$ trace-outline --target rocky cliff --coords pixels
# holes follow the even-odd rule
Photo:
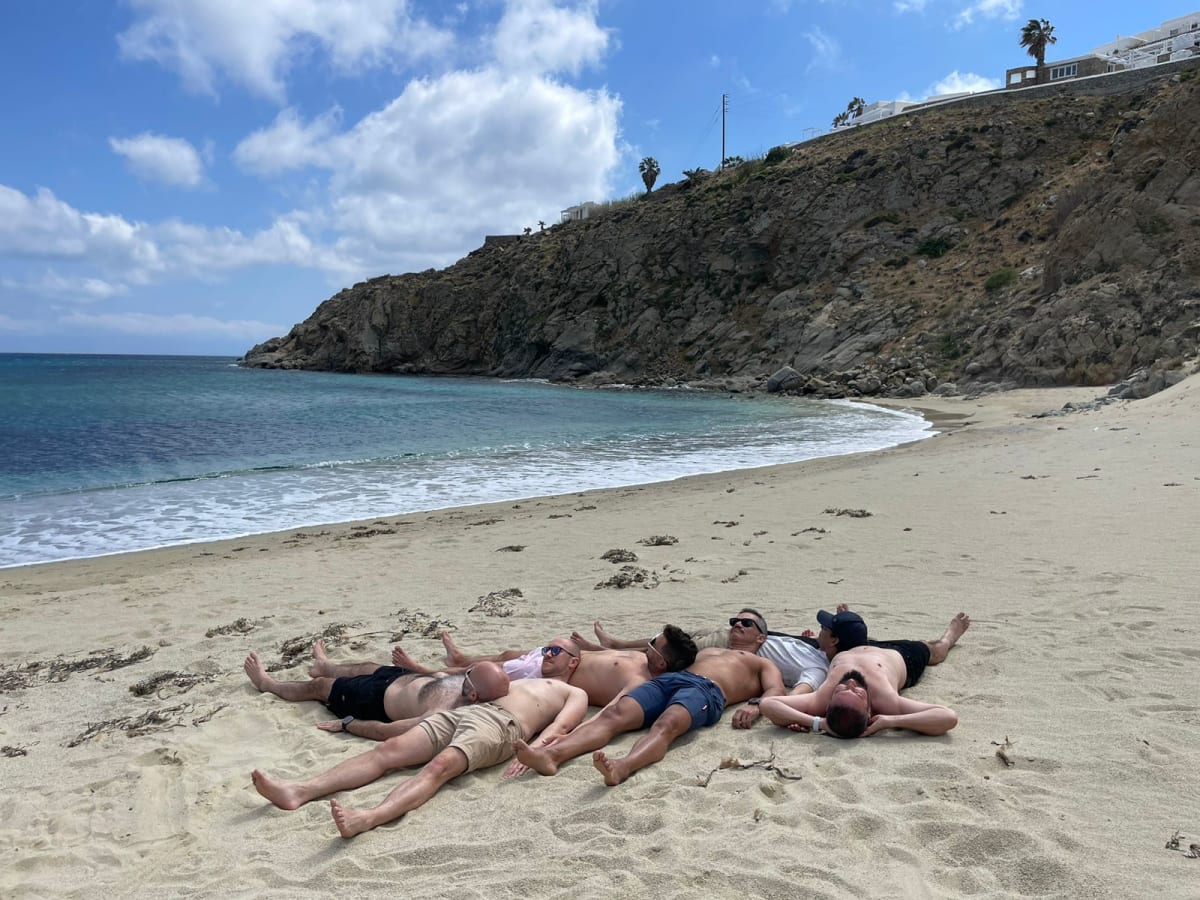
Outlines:
[[[940,106],[823,138],[704,178],[673,184],[595,217],[482,248],[444,270],[376,278],[337,293],[284,337],[271,339],[246,353],[245,365],[364,372],[469,374],[592,382],[758,384],[784,365],[797,370],[785,387],[822,396],[916,394],[947,384],[1106,384],[1140,367],[1173,368],[1196,354],[1200,338],[1200,77],[1191,65],[1104,86],[1035,89]]]

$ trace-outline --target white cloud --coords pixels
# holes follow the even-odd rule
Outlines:
[[[147,132],[130,138],[110,138],[109,143],[112,150],[125,158],[130,168],[139,178],[168,185],[195,187],[201,183],[204,175],[204,164],[195,148],[187,140],[157,135]]]
[[[930,97],[947,94],[970,93],[994,90],[1002,87],[1002,82],[998,79],[989,78],[973,73],[961,73],[955,70],[944,78],[927,88],[926,95]]]
[[[177,72],[191,91],[216,95],[218,74],[260,95],[280,101],[285,96],[284,79],[294,62],[320,48],[337,71],[344,73],[363,68],[441,56],[451,45],[452,35],[411,14],[409,0],[256,0],[236,4],[223,0],[128,0],[135,12],[135,23],[117,38],[122,55],[131,60],[151,61]]]
[[[596,23],[597,10],[595,0],[588,0],[571,9],[558,8],[552,0],[509,0],[508,5],[497,27],[492,40],[495,60],[501,69],[514,73],[533,74],[556,72],[578,73],[584,66],[596,63],[601,59],[608,45],[609,34]]]
[[[10,278],[0,279],[0,287],[10,292],[22,294],[31,294],[52,297],[56,299],[70,299],[79,302],[92,302],[106,299],[125,292],[126,287],[99,278],[89,277],[67,277],[49,269],[42,276],[21,281]]]
[[[307,124],[286,112],[270,128],[251,135],[234,152],[239,164],[255,169],[309,166],[329,171],[328,202],[308,224],[328,227],[340,235],[335,247],[346,273],[355,277],[374,270],[403,271],[450,263],[486,233],[512,233],[543,218],[553,221],[557,211],[580,197],[601,199],[608,191],[607,177],[620,160],[617,145],[619,101],[603,91],[582,91],[542,77],[481,70],[410,82],[398,98],[341,133],[332,134],[332,115]]]
[[[803,36],[809,43],[812,49],[812,57],[806,69],[807,72],[818,68],[829,69],[835,68],[840,59],[841,49],[837,41],[814,25],[809,31],[804,32]]]
[[[212,336],[236,339],[248,342],[257,341],[286,332],[286,326],[249,320],[222,320],[214,318],[187,314],[165,315],[129,312],[124,313],[91,314],[76,312],[58,317],[57,321],[60,325],[81,327],[91,330],[101,330],[130,335],[149,336],[170,336],[189,335]]]
[[[959,28],[972,24],[977,17],[994,19],[1015,20],[1020,17],[1022,9],[1022,0],[976,0],[959,11],[954,21],[955,28]]]
[[[910,12],[919,13],[923,12],[928,4],[929,0],[895,0],[893,6],[896,12],[901,14]]]
[[[239,143],[233,154],[235,162],[246,171],[262,175],[271,175],[290,170],[329,164],[329,157],[325,149],[325,141],[335,134],[341,119],[340,109],[333,109],[305,124],[293,109],[285,109],[279,113],[272,125],[253,133]]]

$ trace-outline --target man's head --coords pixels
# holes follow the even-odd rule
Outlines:
[[[864,676],[856,670],[851,670],[844,675],[835,687],[826,711],[826,729],[836,737],[853,738],[860,736],[865,730],[870,720],[871,714],[870,699]]]
[[[580,649],[573,639],[569,637],[558,637],[542,648],[542,677],[559,679],[568,681],[580,662]]]
[[[659,635],[650,641],[647,647],[647,663],[652,675],[657,675],[667,672],[681,671],[692,665],[698,652],[695,644],[689,635],[676,626],[667,624]]]
[[[835,615],[821,609],[816,616],[821,626],[821,631],[818,636],[818,647],[831,659],[839,652],[863,645],[867,642],[867,625],[858,614],[848,610],[839,611]]]
[[[767,628],[765,620],[761,613],[751,608],[743,608],[737,615],[730,618],[730,628],[729,649],[742,650],[756,654],[767,638]]]
[[[467,702],[489,702],[500,698],[508,694],[510,682],[507,674],[499,664],[492,662],[479,662],[465,671],[461,697]]]

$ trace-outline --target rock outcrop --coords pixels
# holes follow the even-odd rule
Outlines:
[[[1169,370],[1195,354],[1200,343],[1200,80],[1193,65],[1099,97],[1067,90],[1006,94],[938,107],[813,141],[706,177],[665,186],[641,200],[614,205],[594,218],[483,247],[445,270],[376,278],[337,293],[292,331],[249,350],[244,365],[364,372],[468,374],[604,383],[660,384],[683,381],[833,396],[910,395],[1000,386],[1114,383],[1137,369]]]

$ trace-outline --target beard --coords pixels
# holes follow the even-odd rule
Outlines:
[[[859,670],[851,670],[842,676],[838,683],[841,684],[851,680],[855,681],[865,688],[866,684],[865,676]]]

